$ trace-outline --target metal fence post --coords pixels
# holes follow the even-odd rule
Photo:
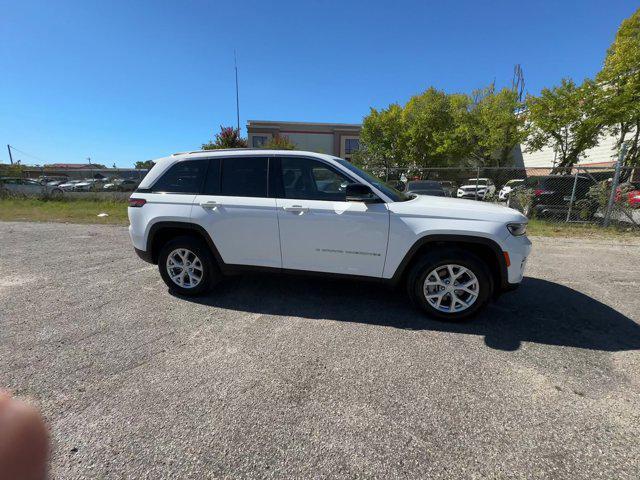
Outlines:
[[[603,226],[608,227],[610,222],[616,195],[616,191],[619,181],[621,166],[623,162],[626,155],[627,149],[627,145],[623,144],[616,164],[615,171],[611,186],[611,191],[604,218]]]
[[[480,171],[480,166],[478,162],[477,166],[476,179],[475,198],[476,202],[478,199],[478,190]],[[485,191],[485,197],[486,195],[486,189]]]
[[[576,191],[578,180],[578,176],[579,170],[580,169],[576,168],[576,172],[574,180],[571,198],[567,214],[566,221],[567,222],[569,222],[572,211],[573,204],[575,200]]]

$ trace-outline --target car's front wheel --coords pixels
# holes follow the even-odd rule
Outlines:
[[[183,236],[174,239],[166,243],[159,252],[158,265],[161,276],[171,291],[181,295],[194,296],[206,293],[211,290],[213,286],[221,280],[221,274],[209,249],[203,242],[196,238],[187,236]]]
[[[409,274],[407,282],[408,292],[414,304],[430,315],[446,321],[459,321],[473,316],[486,304],[492,293],[493,285],[488,267],[483,261],[476,256],[463,250],[453,249],[448,249],[438,252],[434,252],[427,254],[418,260]]]

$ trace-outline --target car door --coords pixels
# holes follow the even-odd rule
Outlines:
[[[22,192],[26,195],[37,195],[43,192],[43,187],[40,183],[35,180],[29,179],[22,179],[22,188],[21,186]]]
[[[281,156],[275,175],[279,176],[276,183],[278,195],[277,205],[283,268],[288,269],[380,277],[383,271],[389,230],[389,213],[385,203],[346,202],[345,186],[354,181],[333,166],[320,160],[302,157]]]
[[[206,182],[202,193],[196,197],[191,214],[192,221],[205,228],[211,237],[225,264],[281,268],[280,242],[276,209],[276,200],[269,194],[268,181],[269,158],[265,156],[237,156],[233,157],[210,159]]]

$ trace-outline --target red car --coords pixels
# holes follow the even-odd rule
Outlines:
[[[636,182],[626,182],[628,183],[619,184],[621,185],[617,188],[615,202],[623,202],[634,208],[640,208],[640,183]]]

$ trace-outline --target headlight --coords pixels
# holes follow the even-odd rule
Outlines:
[[[506,225],[511,234],[515,236],[521,236],[526,234],[527,228],[527,223],[511,223]]]

